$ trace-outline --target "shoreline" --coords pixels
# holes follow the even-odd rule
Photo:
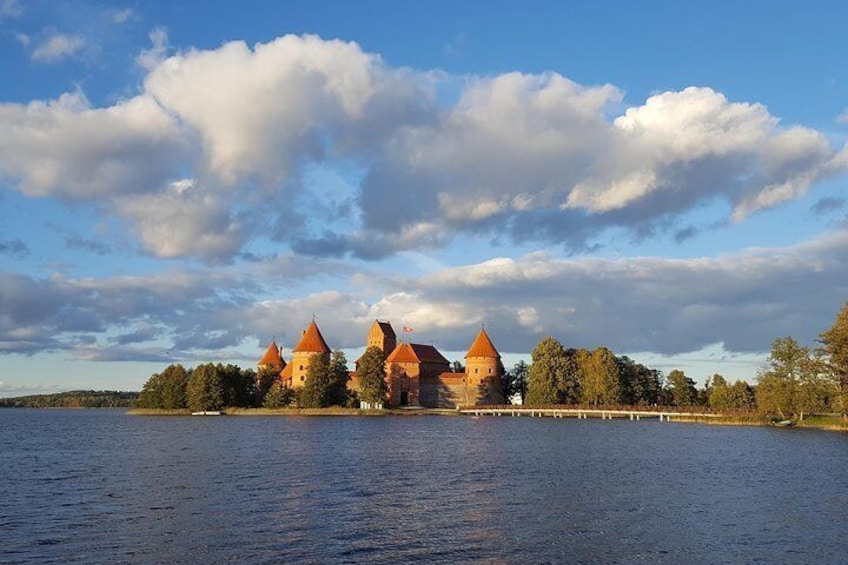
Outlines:
[[[376,410],[367,410],[355,408],[330,407],[328,408],[224,408],[221,415],[257,417],[267,416],[282,417],[327,417],[334,416],[357,417],[406,416],[448,416],[453,417],[464,416],[479,418],[464,414],[455,409],[413,408],[403,408]],[[754,416],[748,417],[731,416],[706,418],[682,414],[673,418],[670,422],[720,426],[759,427],[774,427],[773,421]],[[807,420],[795,424],[789,429],[814,429],[830,431],[848,432],[848,422],[841,422],[833,417],[812,416]],[[191,411],[185,409],[175,410],[131,408],[125,412],[131,416],[191,416]],[[577,419],[568,417],[560,419]],[[528,415],[520,417],[532,417]]]

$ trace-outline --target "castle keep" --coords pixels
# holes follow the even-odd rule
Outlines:
[[[366,341],[366,347],[374,346],[382,350],[385,360],[385,377],[389,391],[387,402],[388,406],[414,406],[446,408],[504,403],[501,384],[504,369],[499,353],[482,327],[465,355],[466,367],[465,372],[453,372],[449,361],[433,346],[406,342],[397,343],[397,337],[390,323],[375,320],[370,329]],[[282,358],[282,349],[273,340],[258,365],[259,369],[269,369],[279,372],[279,379],[286,387],[297,388],[303,387],[311,360],[317,355],[329,356],[330,350],[314,320],[302,334],[301,339],[292,351],[292,360],[289,364]],[[358,379],[354,370],[348,382],[348,389],[358,391]]]

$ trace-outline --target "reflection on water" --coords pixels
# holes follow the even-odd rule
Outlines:
[[[0,410],[0,563],[158,563],[191,562],[217,563],[578,562],[755,563],[844,562],[844,517],[848,508],[848,436],[834,433],[758,428],[726,428],[652,422],[447,417],[205,418],[129,417],[117,411],[63,411]]]

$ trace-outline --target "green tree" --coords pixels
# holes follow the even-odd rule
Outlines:
[[[597,349],[584,359],[581,372],[582,378],[580,385],[583,403],[595,405],[612,405],[619,404],[621,400],[619,365],[615,357],[609,349],[602,347]]]
[[[348,402],[348,383],[350,379],[350,374],[348,370],[346,357],[341,350],[337,350],[332,353],[328,369],[330,386],[327,395],[327,405],[347,406]]]
[[[256,376],[252,369],[243,370],[239,367],[231,364],[225,365],[218,363],[216,367],[223,385],[223,401],[225,406],[248,407],[254,405],[255,399],[255,388]]]
[[[758,375],[758,384],[756,394],[757,405],[762,412],[784,418],[790,415],[799,416],[802,420],[805,413],[818,408],[821,390],[817,364],[811,356],[809,348],[801,346],[790,336],[778,338],[773,342],[771,353],[767,361],[767,368]]]
[[[194,368],[187,386],[187,398],[188,408],[193,411],[220,410],[224,405],[224,384],[217,367],[211,363],[207,363]]]
[[[321,354],[316,354],[311,357],[304,385],[298,392],[297,402],[299,406],[307,408],[317,408],[329,406],[334,384],[330,374],[330,369],[329,356]]]
[[[270,367],[266,366],[259,370],[256,375],[256,390],[257,404],[264,405],[264,400],[269,390],[275,382],[279,380],[280,371],[278,367]]]
[[[727,410],[733,408],[733,393],[725,378],[719,374],[714,374],[708,381],[706,387],[709,407],[719,410]]]
[[[568,363],[568,358],[562,345],[554,337],[547,336],[538,343],[531,353],[532,362],[528,375],[528,384],[527,403],[535,405],[555,404],[560,402],[560,378],[566,370]]]
[[[839,312],[832,327],[820,335],[820,341],[822,345],[821,351],[827,363],[828,374],[835,393],[836,407],[841,413],[843,420],[848,421],[848,303],[846,303]]]
[[[372,405],[380,405],[386,401],[388,390],[385,373],[385,363],[383,353],[378,347],[370,346],[365,352],[359,361],[357,369],[357,375],[359,382],[359,399]]]
[[[189,374],[181,364],[171,364],[161,373],[157,373],[151,376],[142,388],[137,405],[143,408],[168,409],[170,410],[186,408],[187,404],[186,391]]]
[[[140,408],[161,409],[163,405],[162,396],[162,377],[160,373],[155,373],[146,381],[141,390],[137,404]]]
[[[691,378],[687,377],[683,371],[679,370],[674,370],[669,373],[668,378],[670,397],[671,402],[676,406],[683,407],[690,407],[694,405],[697,397],[697,390],[694,382]]]
[[[740,410],[753,410],[756,406],[755,397],[753,388],[744,380],[738,380],[730,387],[731,393],[731,407]]]
[[[191,374],[180,364],[173,364],[166,367],[161,376],[161,383],[160,388],[161,392],[162,408],[172,410],[187,408],[187,385]]]
[[[457,373],[461,373],[465,372],[465,368],[462,362],[458,360],[454,360],[451,364],[451,371]]]
[[[522,404],[525,399],[527,391],[527,382],[529,370],[529,366],[523,360],[519,360],[510,371],[505,372],[501,380],[502,392],[504,399],[511,404],[511,398],[516,394],[520,395]]]
[[[661,386],[661,380],[659,371],[647,367],[632,360],[626,356],[616,358],[619,365],[619,372],[621,376],[622,402],[631,405],[656,405],[659,401]]]
[[[280,381],[276,379],[271,385],[264,395],[263,402],[263,406],[267,408],[280,408],[288,406],[295,400],[295,394],[293,390],[287,387]]]

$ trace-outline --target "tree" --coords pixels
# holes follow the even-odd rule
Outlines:
[[[790,414],[803,419],[805,414],[821,410],[825,407],[827,399],[826,389],[822,377],[823,361],[811,355],[809,348],[801,346],[792,338],[788,336],[774,340],[770,355],[767,361],[768,365],[767,369],[759,374],[756,395],[757,406],[762,412],[786,418]]]
[[[163,372],[152,375],[145,384],[139,396],[138,406],[145,408],[166,409],[173,410],[186,408],[187,404],[186,391],[190,373],[178,364],[168,365]]]
[[[251,369],[243,370],[239,367],[235,365],[229,364],[225,366],[219,363],[216,367],[222,380],[223,388],[223,401],[225,406],[229,406],[248,407],[253,405],[255,401],[256,379],[255,372]]]
[[[733,393],[725,378],[719,374],[715,374],[708,379],[706,387],[707,402],[709,407],[718,410],[727,410],[733,408]]]
[[[347,406],[348,402],[348,382],[351,378],[348,370],[346,357],[341,350],[337,350],[332,353],[328,369],[329,375],[329,388],[327,392],[327,405]]]
[[[559,380],[567,365],[567,355],[562,345],[554,337],[547,336],[538,343],[531,353],[532,362],[528,374],[528,387],[527,400],[529,404],[543,405],[548,404],[555,404],[560,402],[560,395]]]
[[[843,420],[848,421],[848,303],[846,303],[839,312],[833,326],[820,335],[821,350],[827,362],[828,373],[835,392],[837,409],[841,412]]]
[[[465,368],[461,361],[458,360],[454,360],[451,364],[451,371],[455,373],[461,373],[465,372]]]
[[[381,405],[385,402],[388,392],[388,386],[386,381],[384,356],[382,351],[377,346],[372,346],[368,348],[360,359],[357,368],[357,375],[359,383],[359,399],[373,406]]]
[[[694,405],[697,395],[697,390],[694,382],[691,378],[687,377],[683,371],[679,370],[672,370],[668,376],[668,381],[670,392],[671,401],[675,406],[684,407],[689,407]]]
[[[220,410],[224,405],[224,384],[217,367],[211,363],[197,366],[193,371],[187,385],[187,398],[188,408],[193,411]]]
[[[527,379],[529,370],[529,366],[522,360],[514,365],[512,370],[505,372],[501,380],[502,392],[504,399],[511,404],[511,399],[514,395],[519,394],[521,399],[521,403],[524,403],[527,390]]]
[[[621,397],[619,366],[615,357],[609,349],[602,347],[592,352],[588,357],[584,356],[581,373],[583,377],[581,381],[582,402],[595,405],[614,405],[620,403]]]
[[[139,395],[137,405],[142,408],[158,409],[162,407],[161,374],[155,373],[145,382]]]
[[[647,368],[625,356],[617,358],[620,373],[622,402],[631,405],[656,405],[659,401],[661,386],[661,380],[659,371]]]
[[[298,392],[298,405],[307,408],[316,408],[325,407],[330,405],[329,401],[333,387],[333,383],[331,377],[329,359],[327,355],[317,354],[311,357],[304,385]]]
[[[256,390],[257,404],[264,405],[264,400],[268,392],[275,382],[278,382],[280,373],[279,367],[269,366],[264,366],[256,373]]]
[[[162,408],[172,410],[187,408],[187,386],[190,378],[190,374],[181,364],[173,364],[166,367],[161,376],[161,392]]]
[[[263,402],[263,406],[267,408],[280,408],[288,406],[294,401],[295,395],[293,389],[287,387],[280,381],[276,380],[271,385],[264,395]]]

